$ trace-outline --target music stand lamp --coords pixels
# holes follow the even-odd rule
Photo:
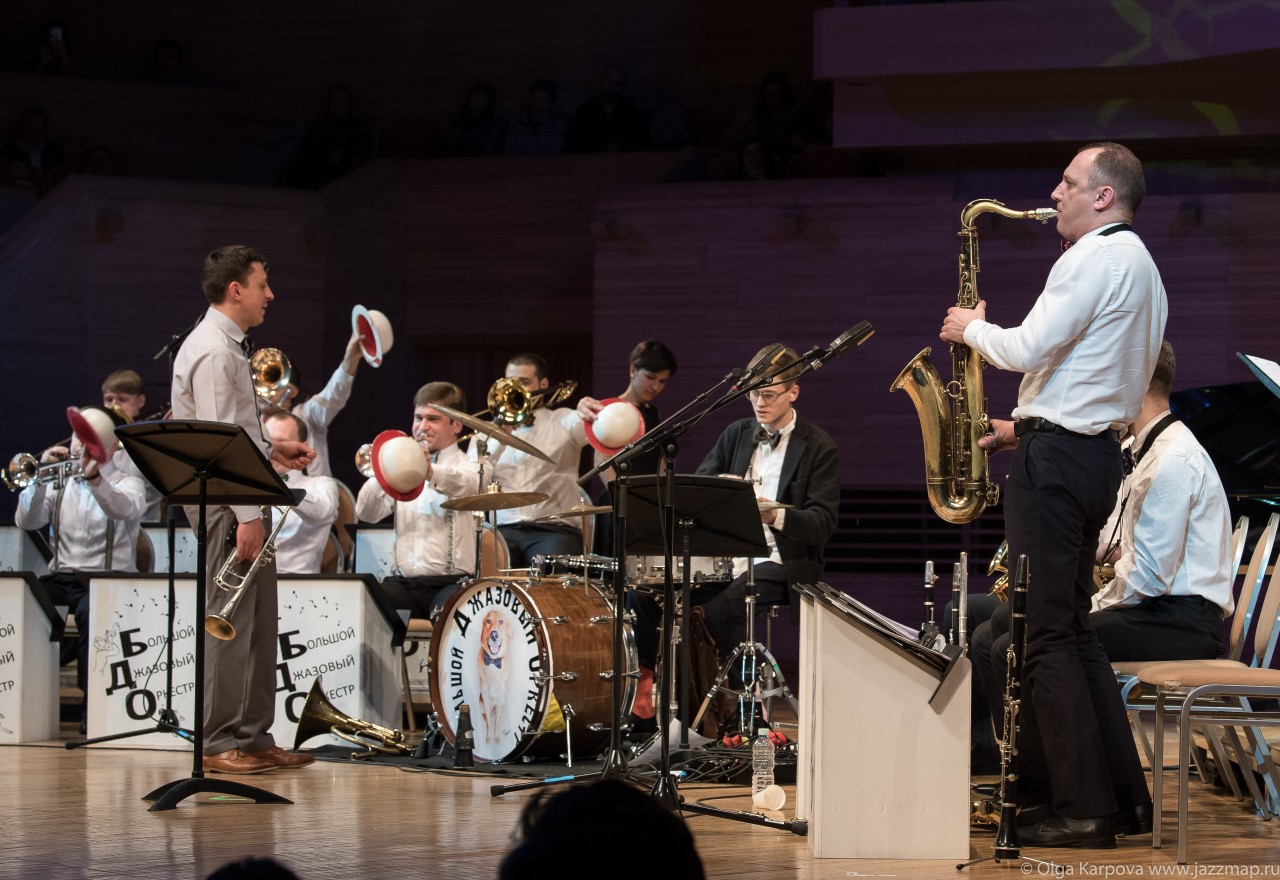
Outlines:
[[[197,505],[199,512],[196,528],[197,545],[196,612],[204,617],[207,591],[206,510],[208,504],[296,506],[303,493],[291,491],[240,426],[194,419],[135,423],[117,428],[116,435],[145,478],[172,504]],[[203,769],[204,721],[204,628],[196,633],[194,650],[195,702],[193,725],[193,770],[190,778],[172,781],[144,796],[143,800],[153,801],[150,811],[172,810],[185,798],[204,792],[242,797],[257,803],[292,804],[287,798],[239,782],[205,777]]]

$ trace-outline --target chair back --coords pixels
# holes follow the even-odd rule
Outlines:
[[[1232,534],[1232,561],[1231,570],[1233,579],[1238,573],[1240,564],[1243,556],[1245,540],[1248,534],[1249,518],[1242,515],[1237,521]]]
[[[327,537],[326,544],[322,554],[320,573],[325,574],[336,574],[346,572],[345,560],[341,545],[335,532],[331,530]]]
[[[136,543],[135,558],[137,572],[143,573],[151,573],[153,569],[154,559],[153,545],[149,534],[144,530],[140,529]]]
[[[357,521],[355,510],[355,497],[349,488],[342,482],[335,480],[338,488],[338,510],[332,528],[333,535],[335,536],[341,550],[339,571],[344,572],[351,571],[354,559],[354,538],[351,533],[346,527],[349,524],[354,525]],[[326,558],[330,551],[326,550]]]
[[[1246,640],[1245,636],[1249,631],[1256,608],[1267,564],[1271,556],[1277,532],[1280,527],[1280,513],[1273,513],[1258,538],[1242,583],[1228,640],[1228,659],[1241,661]],[[1280,601],[1280,593],[1269,591],[1273,593]]]
[[[481,556],[478,575],[482,577],[497,577],[502,576],[503,572],[510,568],[510,555],[508,546],[503,536],[490,524],[486,522],[483,526],[481,537]]]

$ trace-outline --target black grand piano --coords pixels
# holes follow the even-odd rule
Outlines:
[[[1263,381],[1245,382],[1181,390],[1171,394],[1171,409],[1190,429],[1212,458],[1230,502],[1233,520],[1242,515],[1250,516],[1250,532],[1262,528],[1270,514],[1280,509],[1280,397]]]

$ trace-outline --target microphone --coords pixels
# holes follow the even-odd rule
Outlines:
[[[874,334],[874,329],[869,321],[863,321],[836,337],[827,347],[817,347],[809,364],[814,371],[829,361],[839,357],[852,347],[856,347],[862,344]]]
[[[171,339],[157,354],[153,356],[153,360],[158,360],[171,354],[176,352],[184,342],[187,337],[204,318],[205,313],[201,313],[190,325],[178,334],[174,335]]]
[[[786,355],[786,346],[779,343],[770,348],[766,354],[758,359],[755,365],[748,367],[730,390],[736,391],[755,380],[759,376],[768,372],[780,362]]]

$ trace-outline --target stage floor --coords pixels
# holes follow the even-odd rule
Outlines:
[[[370,877],[494,878],[530,792],[491,797],[489,785],[513,780],[444,772],[408,772],[394,767],[321,762],[302,769],[236,778],[294,800],[292,806],[192,799],[165,813],[150,813],[141,796],[164,783],[189,777],[192,765],[189,752],[99,748],[68,751],[59,743],[0,747],[0,777],[6,781],[0,811],[0,878],[128,878],[134,880],[204,877],[227,862],[251,855],[277,857],[305,880]],[[742,880],[867,877],[938,878],[958,875],[948,861],[822,860],[811,858],[805,838],[780,830],[692,814],[686,817],[709,877]],[[1246,805],[1193,783],[1191,857],[1203,873],[1220,872],[1232,876],[1260,876],[1280,862],[1280,822],[1256,820]],[[1120,841],[1115,850],[1024,850],[1024,855],[1056,860],[1072,876],[1152,875],[1195,876],[1196,864],[1178,869],[1173,856],[1174,813],[1165,818],[1166,848],[1153,852],[1149,836]],[[683,785],[685,797],[736,811],[750,809],[747,786]],[[973,856],[989,855],[995,835],[978,831],[970,836]],[[973,877],[1007,877],[1011,869],[987,863],[968,870]],[[643,858],[647,842],[639,841],[623,858]],[[1053,877],[1051,868],[1028,865],[1032,871],[1013,871]],[[792,818],[794,786],[787,786],[786,818]]]

